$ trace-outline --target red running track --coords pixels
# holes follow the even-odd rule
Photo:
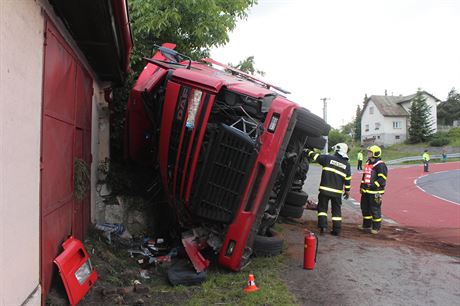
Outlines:
[[[438,228],[460,228],[460,205],[457,205],[424,192],[415,185],[415,180],[419,177],[425,175],[423,171],[423,165],[415,165],[413,166],[401,167],[389,169],[388,180],[382,206],[382,212],[384,216],[393,220],[403,225],[413,227]],[[430,174],[443,171],[460,169],[460,162],[449,162],[451,163],[430,164]],[[352,180],[352,197],[358,201],[360,198],[359,189],[362,173],[354,173]]]

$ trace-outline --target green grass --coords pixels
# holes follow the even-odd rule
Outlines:
[[[288,289],[280,275],[287,259],[286,254],[267,258],[261,257],[251,258],[251,262],[242,272],[232,272],[218,266],[214,258],[208,270],[208,279],[203,284],[195,286],[170,286],[165,275],[169,266],[160,266],[149,271],[151,278],[147,280],[139,278],[140,267],[134,259],[129,257],[126,248],[119,248],[114,245],[105,244],[105,239],[96,230],[92,230],[86,243],[87,250],[91,252],[93,264],[100,275],[98,285],[109,288],[113,287],[117,288],[131,286],[134,279],[138,279],[145,285],[149,287],[156,304],[169,305],[288,305],[297,305],[295,297]],[[261,289],[256,292],[247,294],[242,290],[246,287],[249,273],[254,274],[256,285]],[[284,229],[277,223],[274,230],[280,232]]]
[[[197,305],[296,305],[295,299],[280,276],[280,270],[286,258],[282,255],[277,257],[265,258],[254,258],[249,266],[242,272],[229,272],[216,267],[208,271],[208,280],[202,284],[199,290],[195,290],[193,295],[185,305],[189,305],[193,306]],[[259,288],[259,291],[247,294],[243,290],[247,283],[248,273],[254,274],[256,284]],[[188,288],[178,286],[178,290],[187,290]]]
[[[422,155],[421,150],[422,149],[429,147],[429,143],[421,143],[417,144],[398,144],[387,147],[382,149],[382,160],[387,161],[405,157]],[[359,150],[359,145],[354,145],[348,154],[350,158],[350,164],[354,166],[357,164],[357,154]],[[442,152],[442,147],[434,149],[430,149],[430,155],[441,154]],[[450,146],[460,146],[460,139],[451,140]],[[365,147],[363,152],[364,158],[365,163],[366,157]],[[452,162],[452,159],[447,160]],[[418,161],[414,163],[419,163]]]

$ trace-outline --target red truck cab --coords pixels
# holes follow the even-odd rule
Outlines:
[[[209,59],[198,62],[187,60],[173,50],[174,44],[164,44],[149,61],[132,89],[127,110],[127,154],[130,159],[147,164],[158,163],[164,191],[183,228],[194,230],[194,238],[204,241],[217,252],[219,264],[233,270],[239,270],[249,261],[255,236],[265,234],[276,220],[292,184],[302,151],[309,139],[317,138],[328,133],[330,128],[323,120],[285,97],[283,90],[230,67]],[[197,269],[199,259],[191,258]],[[219,66],[224,69],[217,69],[212,66]],[[205,267],[207,261],[201,260]]]

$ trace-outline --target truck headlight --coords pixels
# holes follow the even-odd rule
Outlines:
[[[229,257],[230,256],[232,255],[235,247],[236,243],[234,240],[230,240],[227,246],[226,253],[225,251],[225,256]]]
[[[84,284],[87,279],[91,274],[93,269],[92,268],[91,262],[89,258],[87,261],[85,261],[75,273],[75,277],[76,277],[80,285]]]
[[[192,129],[194,126],[196,116],[200,103],[202,95],[202,91],[198,90],[195,89],[193,93],[192,100],[188,109],[188,114],[186,123],[186,127]]]
[[[276,113],[273,114],[268,127],[268,131],[272,133],[275,131],[280,117],[280,115]]]

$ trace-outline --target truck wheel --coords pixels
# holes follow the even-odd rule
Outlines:
[[[279,214],[280,216],[294,218],[298,218],[302,217],[304,209],[304,207],[302,206],[296,206],[290,205],[287,203],[285,203],[281,210]]]
[[[317,137],[323,136],[321,135],[327,136],[331,128],[329,124],[328,124],[322,119],[318,116],[310,112],[304,108],[298,108],[296,114],[297,112],[297,120],[296,127],[308,136]]]
[[[301,192],[290,190],[292,191],[289,191],[286,197],[285,203],[290,205],[291,206],[304,206],[306,203],[308,199],[308,194],[303,191],[299,191]]]
[[[188,260],[179,260],[178,262],[169,268],[168,273],[168,278],[171,284],[175,286],[178,285],[192,285],[199,284],[203,282],[207,279],[207,271],[202,271],[204,272],[197,273],[191,264]]]
[[[322,149],[324,148],[326,143],[326,139],[325,138],[320,136],[321,137],[308,137],[306,142],[305,147],[312,149]]]
[[[255,256],[260,257],[270,257],[279,255],[282,252],[284,240],[275,232],[271,230],[268,230],[267,236],[257,235],[255,237],[253,247],[253,252]]]

